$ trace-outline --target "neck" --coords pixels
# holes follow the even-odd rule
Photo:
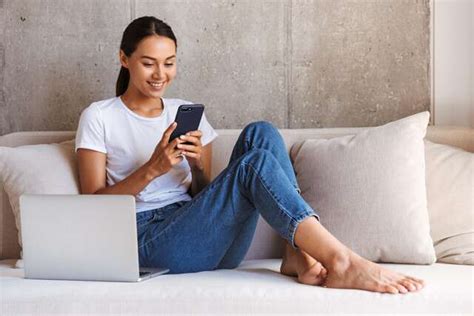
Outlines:
[[[164,109],[163,108],[162,98],[151,98],[146,96],[141,93],[133,91],[133,90],[130,86],[126,91],[121,97],[122,100],[125,104],[128,107],[132,110],[142,112],[150,112]]]

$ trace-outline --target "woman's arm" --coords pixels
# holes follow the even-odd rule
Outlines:
[[[106,186],[106,154],[97,151],[79,148],[77,152],[77,156],[81,194],[124,194],[137,195],[156,177],[155,172],[149,167],[148,162],[127,177],[114,185],[110,186]],[[210,183],[212,151],[212,144],[207,144],[203,149],[201,155],[203,169],[193,168],[192,173],[191,195],[194,196]]]
[[[192,168],[192,180],[191,191],[190,193],[193,197],[201,191],[205,187],[210,183],[211,172],[212,150],[212,142],[202,148],[201,157],[202,165],[202,169],[197,168],[199,167]]]
[[[172,132],[176,127],[176,124],[171,124],[164,133],[162,138],[156,147],[149,161],[147,162],[131,174],[121,181],[111,186],[106,186],[106,154],[92,150],[80,148],[77,152],[77,156],[80,186],[82,194],[118,194],[137,195],[154,179],[159,176],[166,173],[171,169],[173,165],[180,163],[184,159],[181,156],[182,151],[175,147],[183,141],[178,138],[169,143],[169,139]]]
[[[106,186],[106,154],[92,150],[79,148],[77,152],[77,156],[79,176],[81,190],[81,194],[125,194],[136,195],[140,192],[153,180],[153,176],[148,167],[148,164],[145,164],[127,177],[114,185],[110,186]]]

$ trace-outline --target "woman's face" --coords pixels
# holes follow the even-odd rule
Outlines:
[[[176,61],[176,47],[173,40],[163,36],[157,36],[153,35],[145,38],[139,43],[137,48],[130,57],[126,56],[123,51],[120,51],[120,59],[122,66],[129,69],[130,75],[130,80],[128,90],[132,89],[145,96],[151,98],[158,98],[162,97],[166,89],[175,77],[177,72]]]

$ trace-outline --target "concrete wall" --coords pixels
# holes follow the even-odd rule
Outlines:
[[[233,1],[211,0],[157,0],[0,0],[0,121],[0,134],[29,130],[75,130],[81,110],[94,101],[112,97],[119,68],[118,51],[123,30],[133,18],[145,15],[155,15],[170,24],[178,38],[178,77],[166,95],[204,103],[210,122],[217,128],[240,128],[250,121],[266,119],[282,128],[374,126],[421,111],[430,109],[430,0],[259,0],[237,0]]]

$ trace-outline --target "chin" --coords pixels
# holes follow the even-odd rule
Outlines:
[[[153,93],[149,96],[156,98],[162,98],[164,94],[164,91],[163,91],[159,93]]]
[[[164,94],[165,90],[163,90],[159,92],[155,92],[147,91],[144,93],[142,92],[143,95],[149,98],[162,98]]]

